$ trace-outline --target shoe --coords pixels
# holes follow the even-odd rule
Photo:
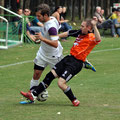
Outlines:
[[[79,106],[80,102],[79,100],[75,99],[76,100],[72,101],[73,106]]]
[[[84,64],[86,69],[91,69],[92,71],[96,72],[96,70],[93,65],[89,62],[85,61]]]
[[[34,101],[29,100],[18,102],[21,104],[30,104],[34,103]]]
[[[21,91],[20,93],[25,97],[32,101],[33,101],[38,97],[32,96],[34,95],[30,92],[24,93],[26,92]]]

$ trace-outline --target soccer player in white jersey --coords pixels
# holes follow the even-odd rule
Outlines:
[[[63,57],[62,56],[62,51],[63,49],[60,42],[57,40],[59,39],[58,32],[60,25],[56,19],[57,18],[51,17],[50,16],[50,9],[48,5],[46,4],[42,4],[40,5],[39,5],[36,13],[36,17],[37,17],[39,21],[44,23],[44,25],[42,33],[38,33],[35,35],[36,39],[37,40],[41,40],[41,45],[38,51],[35,59],[34,60],[34,72],[33,77],[30,83],[30,92],[34,90],[35,87],[39,85],[39,80],[42,73],[47,65],[50,65],[51,68],[53,68],[55,64],[59,62]],[[93,69],[94,67],[90,64],[87,61],[85,64],[85,68],[94,70]],[[34,102],[32,101],[21,101],[20,104],[28,104]]]
[[[60,25],[57,20],[53,17],[50,17],[50,9],[48,5],[46,4],[40,4],[37,9],[36,16],[39,20],[39,21],[44,23],[44,25],[42,33],[36,33],[35,38],[36,36],[36,40],[41,40],[41,45],[38,51],[35,59],[34,60],[34,72],[33,77],[30,83],[30,90],[32,91],[35,87],[39,85],[39,80],[42,73],[47,65],[50,65],[51,68],[53,68],[55,64],[61,60],[62,58],[62,51],[63,49],[60,42],[58,41],[59,37],[58,36],[58,32]],[[31,101],[22,101],[21,104],[24,104],[31,103]]]

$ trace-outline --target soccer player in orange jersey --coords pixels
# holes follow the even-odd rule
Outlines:
[[[101,38],[98,30],[96,26],[97,21],[95,17],[94,19],[90,20],[88,19],[84,20],[81,24],[81,26],[80,30],[75,30],[77,31],[72,30],[59,34],[60,37],[72,36],[77,37],[71,49],[70,54],[65,57],[58,63],[55,66],[46,76],[42,82],[33,90],[35,91],[25,93],[21,91],[21,94],[25,97],[31,100],[32,101],[34,101],[41,92],[48,88],[48,87],[55,78],[58,77],[58,85],[60,89],[62,89],[66,96],[67,96],[74,106],[78,106],[80,103],[80,101],[76,98],[71,89],[67,84],[68,81],[82,70],[83,66],[84,61],[85,63],[86,58],[88,55],[92,50],[101,40]]]

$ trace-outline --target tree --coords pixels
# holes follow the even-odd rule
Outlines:
[[[82,10],[83,12],[82,7],[82,2],[83,4],[82,0],[78,0],[78,10],[79,20],[83,19],[83,13]]]
[[[20,3],[20,8],[24,9],[23,8],[24,0],[21,0]]]
[[[0,0],[0,5],[4,7],[4,0]],[[1,8],[0,10],[0,14],[4,14],[4,12]]]
[[[15,12],[17,11],[17,1],[15,0],[11,0],[11,9],[14,13]]]
[[[86,3],[86,16],[84,17],[89,18],[91,17],[91,4],[92,0],[88,0]]]
[[[102,0],[100,2],[101,9],[102,8],[104,8],[104,2],[106,1]]]
[[[60,0],[55,0],[55,7],[61,6],[60,5]]]
[[[24,0],[24,8],[29,8],[30,6],[30,0]]]
[[[75,6],[76,0],[72,0],[72,15],[71,20],[74,21],[75,19]]]
[[[78,17],[80,20],[86,17],[92,17],[94,14],[96,6],[101,6],[105,11],[105,15],[108,15],[110,12],[110,7],[113,6],[113,3],[119,3],[120,1],[120,0],[62,0],[64,1],[60,0],[19,0],[21,2],[17,3],[16,2],[17,0],[0,0],[0,5],[4,6],[8,4],[8,1],[11,1],[11,10],[15,12],[18,8],[19,7],[24,9],[25,8],[29,8],[31,9],[33,14],[31,15],[35,15],[35,9],[39,4],[44,3],[48,4],[50,7],[52,12],[55,8],[55,7],[60,6],[66,6],[68,8],[67,11],[68,12],[67,15],[69,15],[69,19],[70,17],[73,22],[75,19],[75,17]],[[0,11],[1,13],[1,9]]]
[[[106,0],[106,15],[107,17],[110,13],[110,0]]]

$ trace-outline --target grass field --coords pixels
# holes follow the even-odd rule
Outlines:
[[[35,104],[27,105],[21,105],[18,103],[22,100],[24,100],[20,94],[20,90],[28,91],[31,78],[33,74],[33,63],[32,61],[36,55],[39,45],[30,45],[30,44],[19,46],[5,50],[0,50],[0,120],[120,120],[120,38],[102,38],[102,42],[98,45],[88,57],[88,59],[96,68],[98,72],[93,72],[90,70],[83,69],[80,73],[71,80],[68,84],[73,90],[78,99],[82,102],[79,107],[73,107],[71,103],[63,93],[57,86],[57,79],[53,81],[52,85],[48,88],[49,94],[49,99],[45,102],[38,102],[37,100]],[[73,41],[71,37],[67,42],[62,42],[64,49],[64,55],[69,54]],[[45,74],[49,71],[49,67],[45,69],[45,70],[41,78],[41,80],[44,78]],[[24,62],[20,64],[13,64],[15,63],[19,63]],[[62,114],[57,114],[59,112]]]

